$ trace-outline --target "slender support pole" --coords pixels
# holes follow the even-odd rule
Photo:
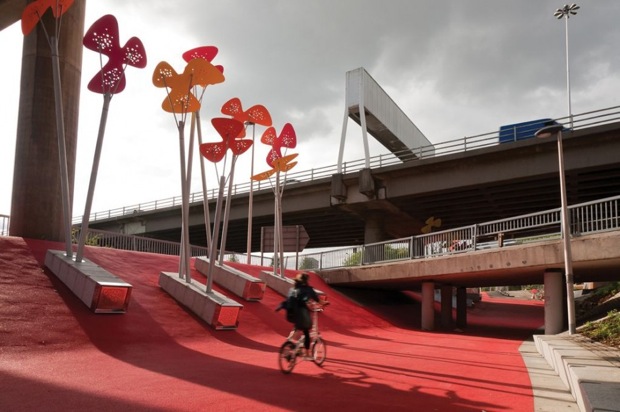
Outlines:
[[[207,285],[206,292],[211,294],[212,288],[214,267],[216,258],[216,247],[217,241],[219,234],[219,229],[221,217],[221,213],[223,197],[224,193],[225,177],[222,175],[219,182],[219,188],[214,220],[212,241],[210,246],[209,257],[209,265],[207,275]]]
[[[574,292],[574,284],[572,262],[572,253],[570,239],[571,232],[570,227],[567,202],[567,194],[565,178],[562,139],[562,133],[560,130],[557,137],[559,164],[561,203],[562,233],[563,239],[566,285],[568,320],[568,331],[571,335],[576,333],[575,309]]]
[[[181,173],[182,201],[182,231],[181,254],[180,259],[184,261],[180,268],[179,276],[184,277],[187,283],[191,283],[191,278],[189,268],[190,257],[189,236],[189,204],[188,187],[186,183],[187,179],[185,153],[184,130],[184,121],[180,121],[178,126],[179,134],[180,153]]]
[[[51,36],[50,40],[53,76],[55,104],[56,119],[58,146],[60,168],[61,190],[63,212],[66,255],[69,259],[73,257],[71,228],[72,224],[71,197],[69,190],[69,182],[67,161],[65,132],[61,82],[58,45],[58,40],[56,36]]]
[[[220,248],[219,263],[223,265],[223,261],[225,253],[228,226],[231,204],[233,186],[235,166],[237,160],[237,156],[235,155],[232,161],[231,170],[229,176],[229,182],[223,222],[222,236]]]
[[[279,208],[278,204],[279,200],[278,196],[279,186],[279,170],[276,174],[276,183],[274,201],[274,236],[273,259],[273,275],[276,276],[278,275],[279,257],[279,225],[278,212]]]
[[[248,214],[247,247],[247,256],[246,263],[251,265],[252,239],[253,210],[253,188],[254,180],[250,178],[250,187],[248,205]],[[253,140],[251,156],[252,154],[250,176],[254,176],[254,168],[255,146],[255,125],[256,124],[252,123],[252,142]]]
[[[185,179],[184,184],[186,187],[186,192],[188,199],[187,214],[189,219],[189,195],[191,192],[191,179],[193,160],[194,139],[194,135],[196,124],[196,112],[192,112],[190,127],[190,136]],[[187,247],[189,248],[189,252],[185,254],[185,246],[184,242],[181,243],[180,248],[179,271],[179,275],[184,274],[188,274],[186,281],[190,282],[191,276],[189,276],[190,270],[190,260],[186,260],[187,256],[191,259],[191,248],[189,238],[189,232],[188,235]],[[188,220],[187,227],[182,229],[181,232],[182,239],[185,239],[184,230],[189,231],[189,222]]]
[[[278,229],[279,251],[280,257],[279,261],[280,265],[280,276],[285,278],[285,271],[284,248],[283,230],[282,213],[282,192],[283,188],[281,185],[277,195],[278,199]]]
[[[204,158],[200,155],[200,163],[202,183],[203,199],[203,211],[205,224],[205,228],[207,240],[207,248],[209,248],[211,244],[212,239],[211,239],[210,216],[208,201],[208,195],[206,173],[205,169]],[[201,130],[200,111],[196,111],[196,125],[198,137],[199,146],[203,144]]]
[[[339,149],[337,168],[337,173],[340,174],[342,173],[342,166],[344,154],[345,145],[347,129],[348,118],[349,114],[349,110],[345,103],[343,123],[341,135],[341,139]]]
[[[568,15],[564,18],[565,22],[565,44],[566,54],[566,73],[567,89],[568,111],[569,118],[570,128],[573,129],[573,119],[571,103],[571,95],[570,80],[569,57],[569,48],[568,25]]]
[[[76,257],[76,262],[82,262],[84,249],[88,233],[89,221],[96,182],[102,149],[102,147],[110,104],[113,94],[108,92],[103,94],[104,101],[101,115],[99,128],[94,157],[91,172],[87,196],[84,213],[82,219],[81,229]]]

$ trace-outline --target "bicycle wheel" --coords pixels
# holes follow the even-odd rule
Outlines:
[[[296,349],[294,344],[289,341],[285,341],[281,346],[279,350],[278,364],[282,372],[286,374],[290,373],[293,369],[295,365],[296,361]]]
[[[316,365],[321,366],[325,362],[326,358],[326,343],[319,337],[317,337],[312,346],[312,350],[313,360]]]

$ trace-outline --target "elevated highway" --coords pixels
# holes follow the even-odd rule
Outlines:
[[[318,176],[315,170],[288,174],[293,183],[288,183],[283,196],[283,225],[303,225],[310,236],[308,248],[356,245],[419,234],[429,216],[441,219],[441,229],[447,229],[559,207],[560,203],[556,142],[552,139],[532,139],[499,144],[495,135],[482,147],[467,148],[468,141],[449,142],[463,146],[449,153],[405,162],[379,158],[371,164],[371,169],[343,170],[342,175],[323,173]],[[589,126],[564,134],[564,151],[568,204],[576,204],[620,194],[620,122]],[[176,241],[180,239],[180,199],[145,211],[141,205],[127,207],[118,213],[114,211],[98,213],[90,219],[92,228]],[[246,252],[248,193],[240,191],[232,196],[226,250]],[[261,226],[273,226],[273,192],[264,186],[254,191],[252,250],[259,251]],[[202,203],[202,199],[190,203],[190,228],[191,244],[206,245]],[[370,192],[366,186],[370,176],[373,188]],[[210,199],[209,206],[214,210],[215,200]]]

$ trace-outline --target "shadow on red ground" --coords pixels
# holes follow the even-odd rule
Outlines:
[[[385,407],[393,411],[532,411],[533,401],[529,377],[517,347],[542,324],[542,305],[538,302],[485,299],[468,313],[469,327],[461,333],[448,331],[426,332],[419,331],[419,304],[410,294],[369,299],[360,304],[313,276],[312,284],[327,293],[331,303],[320,319],[322,333],[328,344],[327,360],[322,369],[309,362],[298,364],[291,375],[283,375],[277,367],[277,352],[290,328],[282,313],[273,311],[283,297],[268,289],[260,302],[245,302],[236,331],[215,331],[179,305],[157,285],[160,271],[178,271],[178,257],[87,247],[86,257],[134,286],[127,314],[104,315],[91,313],[42,263],[47,249],[63,249],[62,244],[0,236],[0,410],[181,411],[213,410],[232,411],[378,410]],[[196,271],[191,275],[205,283],[205,278]],[[262,269],[245,267],[249,272]],[[233,298],[226,290],[217,289]]]

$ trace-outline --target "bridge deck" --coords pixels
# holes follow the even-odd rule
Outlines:
[[[381,288],[402,290],[419,288],[422,282],[430,281],[442,284],[466,287],[478,287],[504,285],[542,284],[545,270],[562,270],[564,262],[561,239],[543,242],[436,257],[402,261],[387,264],[340,268],[322,271],[321,276],[328,284],[341,286]],[[620,264],[620,230],[575,237],[571,241],[573,257],[573,268],[576,282],[582,282],[618,279]]]

